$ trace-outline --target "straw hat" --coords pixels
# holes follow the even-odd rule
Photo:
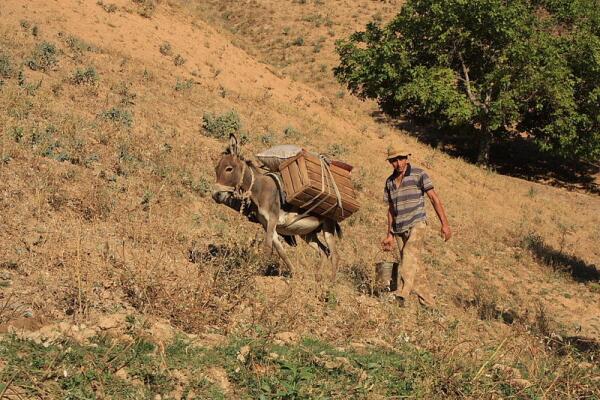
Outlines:
[[[393,145],[388,147],[387,156],[387,160],[389,160],[398,157],[406,157],[411,155],[412,154],[405,149],[401,147],[396,145]]]

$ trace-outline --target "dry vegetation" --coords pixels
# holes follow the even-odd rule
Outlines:
[[[180,399],[195,370],[207,375],[211,385],[192,384],[199,397],[257,398],[266,379],[292,367],[281,362],[282,344],[296,367],[324,368],[332,390],[288,392],[288,398],[319,397],[347,398],[346,388],[333,385],[335,379],[364,382],[352,395],[358,398],[384,398],[391,393],[360,353],[380,356],[382,371],[415,383],[397,394],[434,398],[599,398],[600,287],[597,267],[600,263],[600,201],[597,195],[568,191],[495,174],[450,157],[371,117],[372,105],[351,99],[333,80],[330,70],[335,64],[333,40],[360,28],[373,17],[386,18],[401,5],[393,1],[202,1],[195,5],[174,1],[32,1],[4,0],[0,8],[0,328],[45,344],[50,361],[27,379],[20,372],[28,369],[18,352],[42,351],[7,335],[0,348],[0,395],[51,398],[79,386],[55,387],[52,373],[63,363],[67,335],[80,343],[69,346],[84,355],[95,342],[94,365],[114,359],[113,351],[137,349],[127,365],[116,363],[114,370],[98,372],[97,379],[104,384],[125,365],[131,376],[118,377],[136,389],[125,394],[134,399],[154,392]],[[345,238],[341,245],[343,278],[334,284],[318,278],[317,257],[303,244],[290,251],[301,267],[290,277],[263,276],[278,268],[277,260],[262,256],[255,239],[260,229],[210,199],[214,161],[225,144],[202,129],[203,117],[239,116],[247,156],[274,143],[292,142],[335,155],[357,167],[355,177],[363,208],[343,224]],[[433,216],[424,258],[430,285],[437,292],[439,307],[423,311],[416,303],[402,309],[372,297],[373,263],[385,257],[376,249],[384,226],[384,205],[379,202],[382,184],[389,171],[382,155],[391,140],[412,146],[416,163],[430,171],[447,211],[456,236],[445,245],[436,235],[438,224]],[[181,355],[181,342],[207,350],[200,364]],[[157,326],[197,335],[175,340],[156,333]],[[125,397],[102,386],[77,395]],[[384,355],[412,360],[400,368]],[[150,374],[135,357],[144,355],[154,371]],[[210,373],[212,364],[223,368],[223,374]],[[299,338],[313,338],[328,345],[304,342]],[[117,345],[104,342],[106,335],[117,338]],[[159,378],[176,384],[155,385]]]

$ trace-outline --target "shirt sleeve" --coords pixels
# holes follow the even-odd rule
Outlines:
[[[423,171],[420,177],[419,181],[419,185],[422,191],[426,192],[434,188],[433,183],[431,179],[425,171]]]
[[[389,204],[390,200],[390,196],[387,184],[387,181],[384,187],[383,194],[383,201],[388,204]]]

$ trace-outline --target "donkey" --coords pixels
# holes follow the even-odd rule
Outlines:
[[[237,138],[232,133],[229,145],[223,153],[215,168],[216,176],[216,183],[212,196],[214,201],[239,210],[252,222],[260,223],[265,231],[264,249],[267,255],[271,255],[273,247],[291,272],[295,268],[286,253],[280,239],[281,234],[287,243],[295,243],[294,236],[299,236],[313,248],[317,250],[322,257],[321,267],[326,257],[330,261],[333,269],[332,274],[334,281],[337,273],[338,260],[335,239],[341,237],[341,228],[337,222],[328,218],[314,215],[305,215],[301,209],[287,204],[282,204],[278,185],[273,177],[264,174],[250,161],[246,160],[241,156]],[[317,237],[318,232],[323,232],[324,243]]]

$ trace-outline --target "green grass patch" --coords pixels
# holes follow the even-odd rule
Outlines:
[[[395,348],[366,347],[359,350],[337,347],[317,339],[306,338],[294,344],[283,344],[265,339],[231,338],[227,344],[215,347],[198,346],[180,335],[165,346],[155,344],[132,325],[129,331],[134,341],[124,342],[102,336],[93,338],[90,344],[82,345],[67,339],[49,344],[38,344],[9,335],[0,340],[0,358],[6,365],[0,373],[1,390],[8,396],[18,393],[22,398],[110,398],[114,399],[153,398],[160,394],[162,398],[251,399],[353,399],[376,398],[479,398],[491,395],[513,396],[520,392],[527,398],[539,398],[554,378],[550,375],[537,382],[533,376],[531,386],[524,390],[498,374],[467,361],[441,359],[432,353],[408,343],[401,343]],[[593,371],[575,370],[568,373],[569,382],[573,377],[580,383],[584,375]],[[581,384],[577,390],[578,395],[591,395],[592,386]],[[557,383],[557,390],[562,390],[563,383]],[[493,354],[494,347],[486,350]]]

